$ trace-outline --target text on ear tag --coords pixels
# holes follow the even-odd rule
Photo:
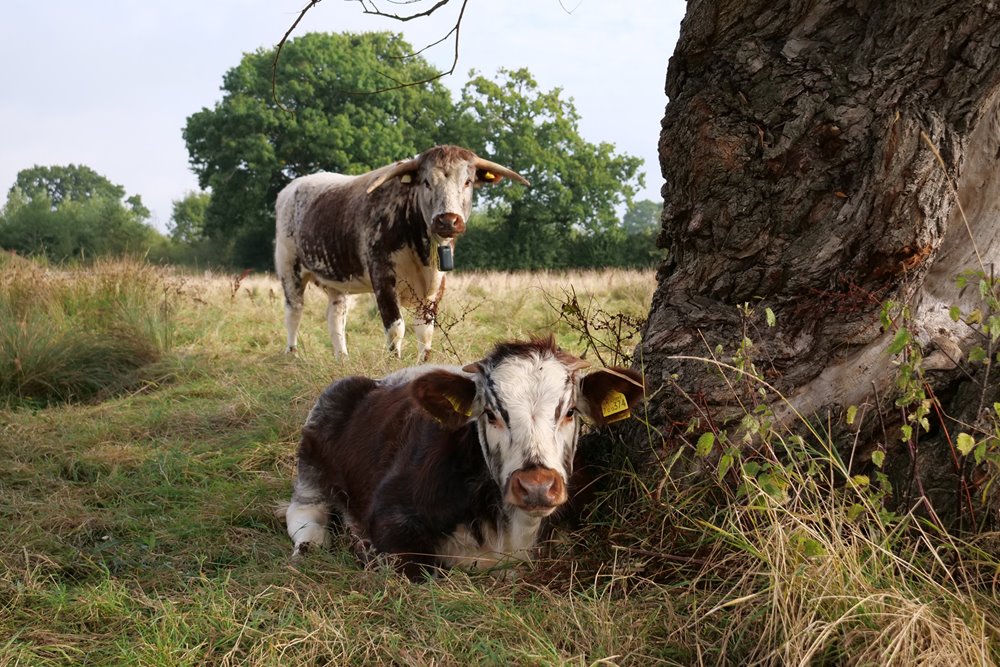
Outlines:
[[[609,422],[624,418],[630,415],[628,413],[629,407],[626,398],[621,392],[615,391],[611,391],[605,398],[601,405],[602,415],[606,418],[612,415],[616,415],[616,419],[608,419]],[[617,417],[618,413],[622,413],[626,413],[621,417]]]

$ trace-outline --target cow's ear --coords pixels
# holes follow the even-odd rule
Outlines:
[[[474,186],[476,187],[480,187],[486,184],[496,184],[503,180],[504,177],[489,170],[482,168],[478,168],[476,171],[476,176]]]
[[[471,377],[443,370],[434,370],[419,376],[412,382],[411,390],[417,403],[438,421],[450,428],[456,428],[469,421],[472,416],[472,409],[476,396],[476,383]]]
[[[641,374],[633,370],[615,367],[595,370],[585,375],[580,382],[580,399],[577,406],[583,416],[599,426],[629,417],[633,408],[644,396],[644,387]]]
[[[399,178],[401,183],[413,183],[420,166],[420,157],[409,160],[398,162],[388,167],[373,171],[374,177],[368,185],[365,191],[369,194],[386,182],[395,178]]]

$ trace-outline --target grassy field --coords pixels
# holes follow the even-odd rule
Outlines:
[[[823,461],[821,449],[788,470],[783,493],[763,492],[752,474],[742,495],[720,488],[675,487],[663,470],[623,471],[579,531],[561,534],[541,559],[512,581],[458,571],[414,585],[392,572],[361,569],[342,539],[331,549],[291,564],[291,545],[273,509],[290,495],[299,429],[316,395],[332,380],[351,373],[379,375],[413,362],[414,344],[408,331],[402,363],[384,355],[382,328],[370,298],[360,298],[348,322],[349,361],[334,362],[326,332],[322,294],[310,288],[298,358],[283,354],[282,300],[271,277],[192,276],[125,261],[73,271],[49,270],[9,258],[0,262],[0,469],[0,665],[141,665],[792,664],[937,665],[996,664],[999,611],[995,587],[1000,565],[988,541],[961,545],[913,524],[883,524],[864,494],[827,493],[798,468]],[[563,317],[572,298],[586,314],[644,316],[655,284],[652,272],[607,271],[581,274],[455,274],[450,279],[435,361],[477,359],[496,339],[554,333],[566,348],[581,353],[580,339]],[[100,364],[124,348],[129,362],[95,387]],[[54,369],[90,368],[80,378]]]

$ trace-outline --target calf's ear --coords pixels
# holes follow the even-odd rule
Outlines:
[[[577,406],[583,416],[600,426],[627,418],[631,415],[631,411],[644,396],[644,386],[641,374],[631,369],[616,367],[595,370],[585,375],[580,382],[580,399]]]
[[[476,395],[476,384],[472,378],[443,370],[435,370],[417,377],[410,386],[415,401],[434,418],[449,428],[456,428],[469,421],[472,416],[472,408]]]

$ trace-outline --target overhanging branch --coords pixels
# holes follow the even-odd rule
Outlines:
[[[420,54],[428,49],[441,43],[453,35],[454,39],[454,50],[452,63],[449,69],[419,80],[407,82],[396,79],[384,72],[378,73],[396,84],[370,91],[344,91],[348,94],[361,95],[383,93],[408,87],[424,85],[454,73],[459,59],[459,46],[461,26],[468,0],[463,0],[454,26],[440,39],[404,57],[410,58]],[[360,3],[364,14],[383,17],[403,22],[432,15],[437,10],[449,4],[452,0],[440,0],[427,10],[410,14],[391,13],[378,9],[372,0],[348,0]],[[272,64],[272,75],[271,79],[272,97],[279,108],[286,112],[291,113],[279,100],[276,93],[277,66],[282,48],[307,12],[323,0],[309,0],[277,45]],[[387,0],[393,4],[402,5],[414,4],[420,0]]]

